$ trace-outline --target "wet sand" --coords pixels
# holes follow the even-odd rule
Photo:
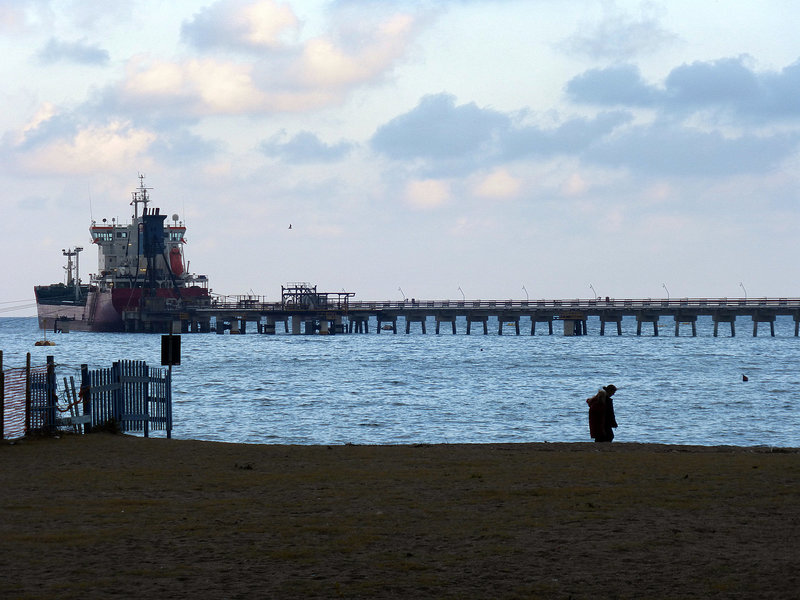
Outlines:
[[[0,444],[0,597],[9,598],[505,598],[796,598],[800,592],[800,453],[791,449],[669,446],[630,444],[520,444],[395,446],[267,446],[140,438],[103,433]]]

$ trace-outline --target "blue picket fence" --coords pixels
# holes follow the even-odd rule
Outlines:
[[[91,416],[90,426],[95,427],[111,422],[115,422],[121,432],[138,432],[148,437],[150,432],[156,430],[166,431],[167,437],[171,437],[172,420],[171,374],[168,369],[151,368],[144,361],[118,361],[109,368],[90,370],[83,364],[81,370],[81,395],[84,400],[84,414]]]
[[[169,439],[173,428],[171,382],[171,370],[150,367],[143,361],[120,361],[107,368],[89,370],[87,365],[81,365],[80,393],[76,392],[75,379],[64,377],[63,401],[60,403],[53,357],[48,356],[46,365],[31,366],[29,354],[25,368],[4,369],[0,350],[0,439],[13,439],[25,436],[32,432],[53,432],[71,427],[76,432],[82,430],[88,434],[92,428],[112,424],[117,431],[141,433],[147,438],[152,431],[165,431]]]

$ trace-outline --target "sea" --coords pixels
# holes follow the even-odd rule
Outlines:
[[[773,338],[767,324],[759,324],[758,336],[754,337],[750,318],[738,318],[734,337],[725,323],[714,338],[712,319],[698,318],[696,338],[685,324],[676,338],[672,320],[665,320],[656,337],[648,323],[637,337],[635,319],[623,319],[623,335],[617,336],[615,326],[600,337],[600,322],[589,318],[586,336],[548,335],[546,326],[516,336],[506,327],[502,336],[490,325],[490,333],[465,335],[466,322],[457,323],[458,333],[435,334],[432,322],[424,335],[415,323],[410,334],[377,331],[373,321],[369,334],[301,335],[249,333],[245,335],[182,334],[181,365],[173,367],[173,438],[259,444],[424,444],[558,442],[589,442],[587,398],[608,383],[620,388],[614,397],[617,422],[616,442],[717,446],[800,447],[800,338],[794,336],[794,320],[778,317]],[[107,367],[117,360],[141,360],[160,366],[160,334],[87,333],[47,334],[56,346],[34,347],[43,336],[34,318],[0,318],[0,348],[5,368],[24,366],[28,352],[34,365],[45,363],[47,355],[55,356],[58,379],[78,375],[81,363],[93,368]]]

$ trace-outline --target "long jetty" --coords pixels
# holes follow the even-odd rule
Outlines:
[[[531,300],[447,300],[353,301],[351,293],[317,293],[315,288],[299,291],[293,288],[287,294],[285,288],[280,302],[269,302],[260,296],[232,296],[217,298],[206,306],[163,308],[124,315],[128,331],[216,332],[245,333],[249,326],[264,334],[274,334],[280,324],[288,334],[328,334],[369,333],[371,324],[375,324],[375,332],[398,333],[398,321],[407,334],[414,330],[425,334],[432,323],[437,335],[443,328],[457,334],[457,322],[467,325],[464,333],[489,333],[490,326],[500,334],[520,334],[523,328],[535,336],[538,323],[552,336],[555,322],[565,336],[587,335],[587,321],[591,316],[599,319],[600,335],[605,335],[607,328],[622,336],[623,317],[635,318],[637,335],[641,335],[644,326],[658,336],[661,319],[671,319],[677,337],[682,326],[690,327],[692,336],[697,336],[697,317],[706,316],[713,320],[713,334],[717,337],[720,323],[730,328],[730,336],[736,335],[735,323],[738,318],[750,318],[754,337],[758,334],[759,324],[769,324],[771,336],[775,336],[775,321],[777,316],[791,316],[794,321],[794,336],[800,335],[800,298],[697,298],[619,299],[614,298]]]

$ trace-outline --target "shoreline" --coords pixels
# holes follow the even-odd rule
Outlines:
[[[746,598],[793,597],[800,583],[794,560],[800,545],[800,449],[763,446],[679,446],[620,442],[374,445],[264,445],[97,434],[20,440],[0,446],[0,565],[0,597],[104,598],[109,595],[167,597],[397,598],[418,597],[572,598],[613,597]]]

